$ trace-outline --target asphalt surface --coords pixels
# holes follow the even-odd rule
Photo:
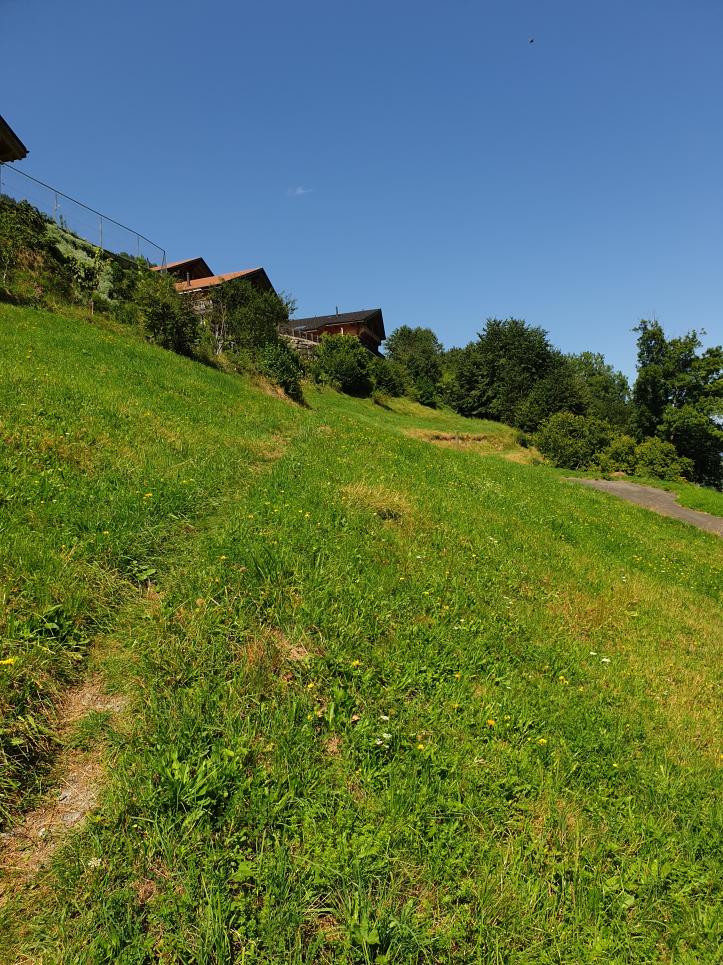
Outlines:
[[[618,480],[601,480],[569,477],[569,481],[584,485],[614,495],[663,515],[681,520],[702,530],[723,536],[723,518],[715,516],[679,505],[675,494],[656,488]]]

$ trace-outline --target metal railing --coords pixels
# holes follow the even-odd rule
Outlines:
[[[97,211],[11,165],[0,162],[0,195],[5,195],[17,201],[26,201],[57,223],[62,228],[104,250],[130,260],[143,258],[152,265],[166,266],[166,254],[165,250],[134,230]]]

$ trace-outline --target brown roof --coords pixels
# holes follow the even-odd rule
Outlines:
[[[176,284],[176,288],[179,292],[198,290],[216,286],[226,281],[233,279],[246,277],[250,281],[261,283],[262,287],[273,290],[271,283],[263,268],[254,268],[196,279],[188,281],[181,281]]]
[[[170,262],[160,266],[153,266],[150,270],[159,271],[178,269],[185,267],[192,268],[197,265],[207,271],[207,277],[211,277],[213,273],[210,268],[202,257],[195,257],[197,258],[186,259]]]
[[[28,152],[26,147],[7,123],[0,115],[0,162],[6,162],[20,160],[26,157]]]

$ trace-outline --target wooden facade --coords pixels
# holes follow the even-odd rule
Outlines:
[[[338,314],[301,319],[291,319],[284,329],[285,334],[317,342],[324,335],[340,334],[356,337],[372,354],[380,354],[380,346],[386,336],[381,308]]]

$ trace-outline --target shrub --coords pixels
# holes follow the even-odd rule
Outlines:
[[[691,477],[693,470],[693,464],[690,459],[679,456],[673,444],[662,440],[656,437],[652,437],[639,444],[636,450],[636,465],[635,470],[638,475],[648,475],[667,480],[673,480]]]
[[[343,335],[328,335],[322,337],[314,361],[313,372],[317,381],[336,387],[347,394],[359,396],[368,396],[372,389],[372,381],[370,372],[372,357],[355,336]]]
[[[595,418],[578,415],[568,412],[560,412],[551,416],[542,424],[535,438],[537,448],[557,466],[572,469],[586,469],[592,465],[596,454],[605,449],[611,442],[615,431],[609,423]]]
[[[146,331],[157,344],[183,355],[190,355],[198,334],[198,320],[194,313],[188,300],[176,292],[172,276],[159,272],[145,271],[138,282],[135,300]]]
[[[615,437],[603,451],[597,454],[596,459],[597,466],[604,472],[616,472],[635,473],[637,458],[637,448],[635,440],[630,435],[622,434]]]
[[[404,394],[405,390],[404,368],[400,364],[381,356],[376,356],[371,358],[371,374],[375,389],[390,397],[398,397]]]
[[[277,339],[277,341],[266,346],[261,352],[258,363],[260,372],[277,385],[281,387],[290,398],[298,402],[303,402],[301,383],[303,372],[301,360],[297,352],[283,339]]]

